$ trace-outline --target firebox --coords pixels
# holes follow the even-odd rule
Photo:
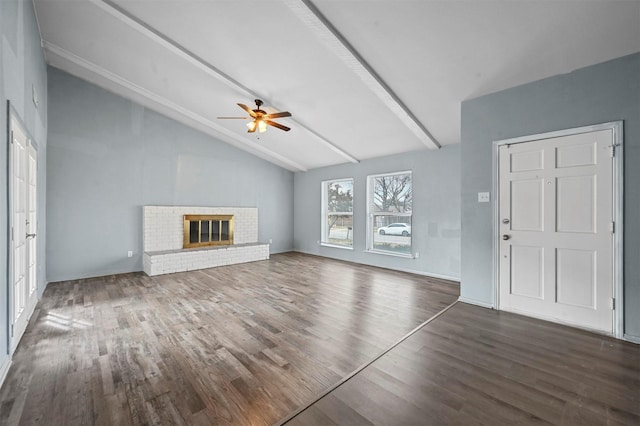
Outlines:
[[[224,245],[229,245],[233,244],[233,215],[184,215],[184,231],[183,248]]]

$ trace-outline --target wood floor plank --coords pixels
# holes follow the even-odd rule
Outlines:
[[[513,314],[458,303],[292,419],[286,424],[323,425],[319,412],[331,419],[350,409],[357,412],[373,424],[476,424],[633,425],[640,424],[640,346],[576,329]]]
[[[270,425],[312,400],[315,395],[337,382],[459,297],[458,283],[296,253],[276,254],[268,261],[153,277],[141,273],[50,283],[15,354],[13,364],[0,393],[0,424],[111,425],[183,424]],[[316,419],[332,419],[318,412]],[[343,425],[339,418],[330,420]]]
[[[348,404],[339,399],[335,399],[332,395],[328,395],[316,404],[304,411],[304,416],[299,416],[294,418],[286,424],[304,426],[310,424],[324,425],[327,418],[330,419],[328,424],[368,426],[373,425],[369,420]]]

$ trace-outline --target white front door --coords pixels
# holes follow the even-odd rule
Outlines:
[[[10,177],[11,197],[10,201],[11,211],[11,250],[10,275],[12,284],[10,288],[11,342],[11,353],[15,350],[35,306],[37,298],[36,287],[37,283],[36,270],[37,235],[36,231],[37,227],[37,151],[19,122],[11,117],[11,162]]]
[[[499,308],[506,310],[608,333],[614,332],[613,297],[613,160],[612,155],[613,131],[609,129],[592,132],[499,146]]]

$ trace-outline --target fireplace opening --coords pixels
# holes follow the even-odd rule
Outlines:
[[[233,215],[184,215],[184,231],[183,248],[223,245],[229,245],[233,244]]]

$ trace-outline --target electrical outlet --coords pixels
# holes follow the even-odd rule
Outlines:
[[[420,253],[419,252],[415,252],[414,257],[416,259],[418,259],[420,257]]]
[[[269,244],[272,244],[273,242],[273,240],[271,239],[269,239]]]
[[[490,192],[479,192],[478,195],[478,203],[486,203],[490,202]]]
[[[133,251],[128,251],[127,255],[130,259],[133,255]]]

